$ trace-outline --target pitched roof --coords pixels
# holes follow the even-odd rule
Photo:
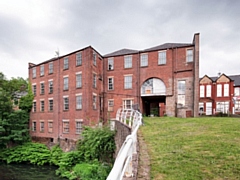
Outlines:
[[[234,81],[234,86],[240,86],[240,75],[228,75],[230,76],[225,75],[228,77],[232,80]],[[213,80],[212,81],[216,82],[215,81],[220,77],[216,76],[213,76],[215,77],[208,77]],[[206,76],[205,74],[204,78]],[[201,77],[200,80],[202,79]]]
[[[191,46],[194,44],[191,44],[187,43],[189,44],[185,43],[167,43],[160,45],[150,48],[143,50],[144,52],[147,51],[151,51],[160,50],[172,48],[183,47]]]
[[[230,75],[229,78],[232,78],[230,79],[234,80],[234,86],[240,86],[240,75]]]
[[[140,52],[138,50],[126,49],[122,49],[117,51],[104,55],[104,57],[118,56],[123,55],[134,54]]]

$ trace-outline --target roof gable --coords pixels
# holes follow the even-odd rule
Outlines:
[[[201,77],[200,84],[211,83],[214,81],[209,77],[206,75],[202,78]]]
[[[224,82],[230,82],[231,80],[229,77],[224,74],[220,75],[216,81],[217,82],[219,83]]]

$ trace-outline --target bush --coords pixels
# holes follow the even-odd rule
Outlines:
[[[83,139],[79,141],[77,147],[78,151],[80,151],[84,157],[84,159],[86,162],[95,160],[96,159],[103,162],[112,162],[113,158],[113,154],[115,149],[115,143],[114,138],[115,132],[110,130],[109,128],[97,128],[93,129],[88,127],[85,127],[85,129],[82,134]]]

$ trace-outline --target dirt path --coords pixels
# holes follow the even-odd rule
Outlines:
[[[137,176],[137,180],[150,180],[150,160],[147,149],[147,145],[145,144],[144,139],[140,130],[138,132],[139,149],[139,154],[138,165]]]

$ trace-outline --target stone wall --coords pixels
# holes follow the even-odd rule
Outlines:
[[[131,128],[124,124],[116,120],[111,120],[116,124],[114,125],[115,127],[114,129],[116,130],[115,139],[116,148],[115,152],[115,156],[117,155],[119,151],[127,136],[131,134]]]
[[[32,142],[36,142],[41,143],[47,145],[48,148],[52,148],[55,145],[59,144],[60,148],[65,152],[67,152],[75,150],[76,148],[77,141],[75,140],[64,138],[66,139],[59,139],[59,141],[53,141],[53,139],[52,138],[36,137],[32,137]]]

